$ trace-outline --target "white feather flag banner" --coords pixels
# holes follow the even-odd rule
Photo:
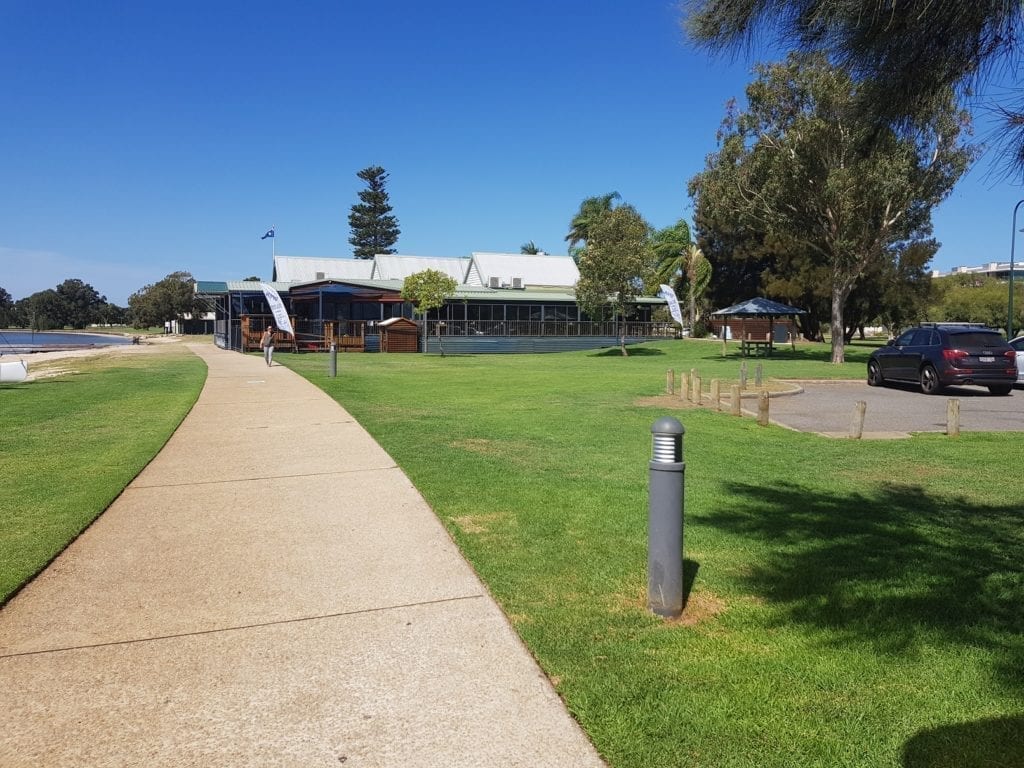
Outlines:
[[[277,291],[270,285],[266,283],[260,283],[261,287],[267,301],[274,316],[276,325],[278,329],[288,333],[294,337],[294,331],[282,300]]]
[[[661,284],[660,287],[659,295],[666,300],[671,314],[674,320],[682,326],[684,323],[683,318],[677,297],[673,289],[669,285]]]

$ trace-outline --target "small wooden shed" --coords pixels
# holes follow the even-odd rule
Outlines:
[[[395,317],[377,323],[381,333],[381,352],[419,352],[419,339],[420,329],[419,324],[412,320],[402,317]]]

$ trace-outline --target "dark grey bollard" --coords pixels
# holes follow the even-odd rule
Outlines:
[[[335,344],[331,343],[329,350],[329,366],[328,375],[332,378],[336,377],[337,373],[337,353]]]
[[[652,425],[653,445],[652,458],[649,464],[648,573],[648,605],[651,612],[664,617],[679,617],[683,609],[683,527],[685,463],[683,459],[683,436],[686,430],[679,421],[671,417],[663,417]]]

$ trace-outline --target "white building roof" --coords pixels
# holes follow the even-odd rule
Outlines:
[[[493,277],[497,280],[498,286],[507,287],[514,285],[518,278],[519,287],[554,287],[569,288],[574,287],[579,278],[578,268],[571,257],[542,254],[535,255],[474,252],[465,281],[469,285],[491,286]]]
[[[464,257],[423,257],[394,254],[377,254],[373,261],[374,266],[371,277],[376,280],[402,280],[411,275],[429,269],[441,272],[453,278],[459,283],[464,283],[471,259]]]
[[[343,279],[347,278],[368,279],[372,276],[374,264],[372,260],[345,258],[277,256],[274,259],[273,281],[278,282],[306,282],[322,279]]]

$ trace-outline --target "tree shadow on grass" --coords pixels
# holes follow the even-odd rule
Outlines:
[[[816,494],[795,484],[784,483],[771,487],[731,482],[727,486],[733,505],[729,511],[700,515],[702,523],[763,542],[770,549],[743,577],[755,594],[783,609],[786,622],[805,624],[828,632],[837,644],[865,643],[881,653],[914,656],[925,642],[987,649],[994,655],[997,679],[1012,690],[1024,690],[1024,545],[1020,505],[986,506],[961,498],[936,496],[915,485],[891,486],[844,494]]]
[[[1011,716],[943,726],[920,732],[905,744],[903,754],[903,764],[905,768],[959,768],[963,766],[971,766],[975,768],[1024,768],[1024,716]]]
[[[628,357],[662,356],[666,353],[660,349],[648,347],[640,347],[628,346]],[[611,347],[589,355],[591,357],[623,357],[619,347]]]

